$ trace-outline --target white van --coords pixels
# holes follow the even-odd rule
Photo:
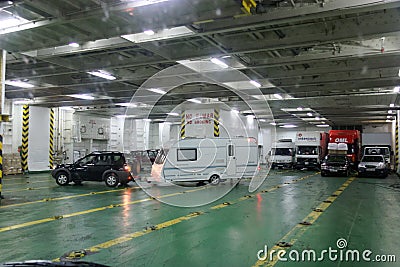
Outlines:
[[[258,146],[256,138],[238,137],[236,138],[217,138],[213,139],[207,138],[187,138],[177,141],[174,145],[170,147],[166,156],[161,154],[166,151],[162,149],[153,166],[152,173],[153,178],[160,177],[162,180],[170,182],[197,182],[207,181],[212,184],[216,185],[223,179],[252,177],[257,174],[259,163]]]

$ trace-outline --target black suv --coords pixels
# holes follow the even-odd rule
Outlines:
[[[334,154],[330,155],[327,155],[323,161],[321,165],[321,176],[336,175],[340,175],[349,176],[350,174],[350,162],[346,155],[339,155]]]
[[[119,152],[93,152],[71,164],[67,164],[57,165],[51,174],[55,179],[57,184],[63,186],[73,182],[78,185],[83,181],[104,181],[107,186],[114,187],[120,183],[124,185],[133,180],[132,176],[130,172],[130,168],[127,164],[123,153]]]

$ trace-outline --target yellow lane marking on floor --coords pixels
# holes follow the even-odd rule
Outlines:
[[[68,214],[58,215],[42,219],[14,225],[9,226],[0,228],[0,232],[4,232],[22,228],[39,224],[45,223],[62,219],[67,218],[88,214],[113,208],[136,204],[149,201],[155,199],[152,197],[148,197],[148,198],[136,200],[131,202],[124,203],[112,204],[105,206],[97,208],[76,212]],[[160,196],[157,198],[164,198],[183,194],[191,192],[199,191],[200,190],[204,190],[204,186],[203,188],[194,189],[181,192],[178,192]]]
[[[103,249],[104,249],[123,243],[142,236],[150,233],[154,231],[169,227],[176,224],[193,219],[203,214],[204,213],[198,212],[194,212],[187,215],[183,216],[167,221],[164,222],[151,227],[147,227],[147,228],[141,231],[137,231],[133,233],[122,236],[105,242],[91,247],[85,250],[88,252],[97,252]],[[61,260],[60,258],[55,258],[57,259],[53,259],[53,261],[57,261],[57,262]]]
[[[52,188],[57,188],[58,186],[54,187],[43,187],[29,188],[31,187],[27,188],[20,189],[10,190],[3,190],[3,192],[11,193],[12,192],[26,191],[35,190],[45,189]]]
[[[89,251],[94,252],[114,246],[133,239],[142,236],[151,232],[157,230],[169,227],[176,224],[195,218],[203,214],[199,212],[195,212],[188,215],[182,216],[178,218],[163,222],[163,223],[158,224],[153,227],[148,228],[142,231],[139,231],[129,234],[123,236],[94,246],[90,248],[89,247]]]
[[[32,180],[33,181],[29,180],[24,181],[26,182],[10,183],[5,183],[5,185],[3,186],[9,187],[7,186],[14,185],[21,185],[30,184],[39,183],[52,182],[52,180],[50,179],[46,180],[38,180],[40,181]]]
[[[183,222],[202,215],[206,214],[203,210],[198,212],[194,212],[182,217],[177,218],[161,223],[149,228],[119,237],[91,247],[87,251],[93,252],[97,252],[102,249],[108,248],[131,240],[135,238],[143,236],[152,232],[158,230]],[[270,192],[282,187],[307,179],[320,173],[318,172],[313,174],[305,176],[304,177],[292,180],[290,182],[286,182],[280,185],[280,187],[276,186],[270,188],[262,191],[259,193],[265,193]],[[241,201],[250,199],[257,194],[249,195],[240,198],[236,201],[230,202],[225,202],[210,208],[212,210],[220,209],[240,202]],[[186,191],[196,191],[201,190],[204,188]],[[55,261],[60,261],[60,257],[52,260]]]
[[[309,178],[316,175],[317,174],[319,174],[319,172],[318,172],[296,179],[292,180],[288,182],[284,182],[283,184],[279,184],[274,186],[270,188],[265,189],[260,191],[262,193],[272,192],[278,189],[295,183]],[[212,210],[219,209],[235,204],[241,201],[243,201],[254,197],[259,193],[254,193],[256,194],[252,194],[244,196],[235,201],[227,202],[211,207]]]
[[[27,202],[12,204],[1,206],[0,205],[0,209],[4,208],[20,206],[35,204],[39,203],[55,201],[64,200],[82,197],[108,193],[121,191],[126,190],[127,190],[130,188],[124,188],[122,189],[116,189],[104,191],[94,192],[87,193],[74,195],[62,197],[50,198],[41,199],[41,200]],[[141,187],[131,187],[130,189],[139,189]]]
[[[319,204],[316,208],[303,219],[303,222],[307,222],[313,224],[323,213],[341,194],[355,179],[355,177],[351,177],[344,183],[330,196],[325,200]],[[298,239],[307,231],[310,226],[305,225],[301,224],[298,224],[292,228],[286,235],[281,238],[282,242],[287,242],[287,240],[291,240],[288,243],[292,245],[297,242]],[[275,253],[271,261],[268,256],[266,260],[259,260],[252,266],[266,266],[270,267],[274,266],[278,262],[279,262],[278,258]],[[288,250],[289,248],[282,247],[275,244],[269,251]]]
[[[35,175],[34,177],[24,176],[15,176],[7,178],[3,178],[5,179],[3,180],[10,181],[21,179],[29,179],[44,178],[50,178],[50,175],[41,176],[37,176]],[[20,175],[22,175],[21,173]]]
[[[28,222],[20,224],[16,224],[11,226],[0,228],[0,232],[4,232],[22,228],[29,226],[31,226],[48,222],[59,220],[64,218],[68,218],[72,217],[91,213],[101,211],[108,209],[112,209],[112,208],[135,204],[152,200],[152,198],[145,198],[147,199],[142,199],[133,201],[131,202],[105,206],[97,208],[82,211],[63,215],[57,215],[55,216],[42,219]]]

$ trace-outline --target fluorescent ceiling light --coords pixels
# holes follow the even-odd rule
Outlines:
[[[152,30],[145,30],[143,33],[150,36],[154,35],[156,33]]]
[[[186,100],[189,101],[193,103],[198,103],[198,104],[202,103],[201,100],[195,99],[190,99]]]
[[[283,99],[283,97],[279,94],[277,93],[273,95],[275,98],[279,99]]]
[[[234,109],[230,110],[234,113],[239,114],[239,110]]]
[[[312,109],[310,108],[299,107],[297,108],[283,108],[280,110],[290,113],[290,112],[305,111],[303,112],[308,111],[312,111]],[[300,115],[299,113],[298,115]]]
[[[210,61],[215,64],[223,68],[228,68],[229,66],[225,63],[219,59],[217,58],[211,58],[211,59]]]
[[[246,115],[246,118],[250,119],[254,119],[256,117],[253,115]]]
[[[393,92],[395,93],[399,93],[400,91],[400,87],[399,86],[395,86],[397,87],[394,87]]]
[[[388,106],[393,107],[396,105],[393,103],[392,103]]]
[[[70,47],[78,48],[80,45],[79,44],[75,42],[72,42],[68,44]]]
[[[260,122],[266,122],[266,120],[264,119],[259,119]]]
[[[160,89],[156,88],[151,88],[146,90],[159,94],[163,95],[167,93],[166,92]]]
[[[120,106],[127,107],[137,107],[137,104],[135,103],[118,103],[114,105]]]
[[[70,97],[81,99],[86,100],[94,100],[95,98],[95,97],[90,95],[84,94],[76,94],[72,95],[67,95]]]
[[[24,99],[22,100],[17,100],[12,102],[16,105],[24,105],[29,104],[34,102],[30,99]]]
[[[20,17],[10,14],[4,13],[3,11],[2,16],[6,17],[6,18],[0,21],[0,29],[5,29],[7,28],[16,26],[29,22],[29,21]]]
[[[274,126],[276,126],[278,124],[274,122],[269,123]]]
[[[75,109],[71,107],[66,106],[62,106],[58,108],[61,110],[70,111],[75,111]]]
[[[391,119],[393,117],[391,116],[387,116],[387,119]]]
[[[311,117],[312,115],[313,117],[313,114],[309,112],[309,113],[306,114]]]
[[[391,120],[386,120],[386,122],[394,122]]]
[[[31,88],[35,87],[34,85],[26,82],[15,80],[9,80],[4,82],[6,83],[4,84],[9,85],[22,88]]]
[[[317,124],[319,125],[314,125],[317,127],[331,127],[327,124]]]
[[[173,112],[169,112],[165,114],[168,114],[166,115],[175,116],[179,116],[179,113]]]
[[[392,110],[388,110],[388,113],[391,114],[394,112]]]
[[[231,56],[230,55],[227,55],[220,57],[224,59],[227,58],[231,58]]]
[[[139,43],[155,41],[168,39],[187,36],[194,35],[194,32],[188,28],[184,26],[178,26],[180,27],[176,27],[169,29],[167,29],[159,30],[152,35],[148,35],[143,32],[144,33],[138,33],[126,35],[122,35],[121,37],[131,42],[135,43]]]
[[[261,84],[259,82],[252,80],[251,79],[250,83],[255,86],[257,87],[261,87]]]
[[[320,120],[320,117],[316,116],[318,117],[315,117],[315,120]]]
[[[159,3],[169,1],[167,0],[120,0],[123,2],[127,2],[129,3],[129,7],[138,7],[150,5]]]
[[[91,71],[86,73],[88,73],[95,76],[103,78],[109,80],[115,80],[116,78],[116,77],[105,71],[101,70],[96,70],[98,71]]]
[[[288,124],[284,125],[278,127],[287,128],[294,128],[298,127],[298,126],[291,124]]]
[[[152,121],[150,120],[152,119],[143,119],[143,121],[148,122]]]

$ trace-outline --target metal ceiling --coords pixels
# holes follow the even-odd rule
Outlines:
[[[34,84],[33,89],[6,85],[6,97],[12,99],[33,99],[33,105],[50,107],[73,106],[100,116],[123,114],[124,108],[114,104],[129,102],[137,88],[152,75],[183,60],[208,60],[212,57],[221,59],[228,65],[241,71],[261,84],[261,90],[268,100],[277,123],[289,122],[298,124],[317,123],[316,115],[332,126],[351,125],[386,122],[389,110],[395,110],[398,105],[397,93],[392,91],[399,83],[400,51],[400,1],[352,0],[327,0],[253,1],[217,0],[64,0],[53,1],[39,0],[22,0],[18,1],[3,1],[0,6],[0,48],[8,51],[7,60],[6,80],[18,80]],[[196,97],[213,97],[232,105],[238,105],[237,100],[231,92],[209,84],[184,85],[163,97],[157,107],[160,114],[171,109],[185,99]],[[86,73],[98,69],[104,70],[115,76],[115,80],[111,81]],[[79,100],[68,95],[89,94],[95,96],[95,100]],[[246,11],[242,4],[259,3],[256,8]],[[18,26],[7,26],[4,21],[11,18],[17,21]],[[151,29],[156,33],[152,36],[147,36],[142,32]],[[281,100],[272,96],[277,93],[285,97]],[[78,43],[79,47],[68,46],[70,42]],[[397,106],[389,107],[393,102]]]

